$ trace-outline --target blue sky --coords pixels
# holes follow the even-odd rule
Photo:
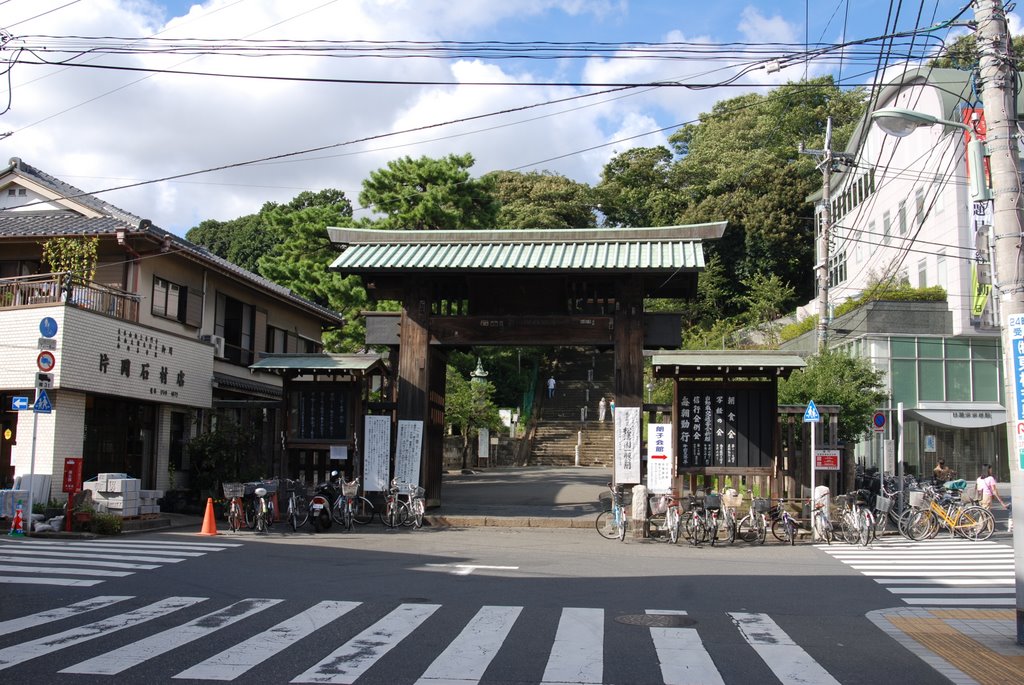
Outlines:
[[[584,86],[551,86],[552,81],[578,83],[721,82],[739,67],[693,54],[682,60],[604,59],[494,61],[486,59],[429,60],[331,59],[320,57],[241,57],[137,54],[77,56],[72,61],[89,67],[68,68],[31,63],[70,56],[66,36],[230,40],[508,41],[702,43],[728,53],[730,42],[762,49],[733,61],[751,62],[799,52],[804,41],[837,43],[845,32],[848,40],[885,34],[889,0],[748,1],[622,0],[212,0],[197,3],[164,0],[7,0],[2,18],[13,37],[4,54],[18,58],[11,71],[10,108],[0,119],[2,155],[18,157],[90,192],[317,148],[318,152],[103,193],[106,200],[180,234],[206,218],[228,219],[257,211],[267,201],[286,202],[302,190],[343,189],[355,205],[363,178],[396,157],[473,153],[478,175],[496,169],[549,170],[591,183],[598,181],[602,166],[616,153],[632,147],[664,144],[671,131],[657,130],[696,119],[717,101],[810,75],[838,74],[838,62],[800,62],[771,75],[759,67],[729,87],[701,89],[665,88],[533,107],[595,90]],[[93,68],[99,66],[312,78],[432,81],[446,85],[361,85],[240,79]],[[905,3],[896,25],[901,31],[952,18],[967,1],[932,0],[923,4]],[[873,59],[859,64],[843,63],[843,77],[874,70]],[[462,124],[444,123],[498,112],[508,112]],[[934,32],[942,37],[963,34],[965,27]],[[854,77],[852,83],[870,82],[870,75]],[[501,82],[501,86],[474,86],[480,82]]]

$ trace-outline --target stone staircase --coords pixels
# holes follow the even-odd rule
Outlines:
[[[610,351],[598,353],[586,349],[562,348],[554,369],[540,375],[539,415],[528,464],[565,467],[575,465],[575,449],[581,436],[580,466],[612,466],[614,454],[614,431],[609,408],[605,422],[599,422],[598,404],[602,394],[609,402],[613,395],[614,354]],[[546,381],[552,374],[556,380],[555,398],[547,398]],[[586,419],[581,421],[581,410],[586,406]]]

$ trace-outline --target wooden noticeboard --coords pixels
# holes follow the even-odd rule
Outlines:
[[[721,467],[771,467],[772,445],[776,405],[774,385],[768,384],[733,385],[708,382],[680,382],[677,398],[679,420],[677,458],[678,469]]]
[[[351,391],[349,387],[338,387],[333,384],[310,383],[291,390],[289,401],[289,426],[292,440],[321,441],[343,441],[349,439],[349,406]]]

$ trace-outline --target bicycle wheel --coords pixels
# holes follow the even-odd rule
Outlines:
[[[914,514],[906,526],[908,537],[912,540],[918,541],[926,538],[932,535],[933,528],[937,529],[937,522],[934,516],[930,510],[921,510]]]
[[[726,539],[729,544],[734,544],[737,534],[737,522],[734,515],[730,512],[728,512],[725,517],[725,527]]]
[[[888,514],[875,511],[873,515],[875,519],[872,534],[873,539],[878,539],[883,537],[888,527]]]
[[[254,500],[250,499],[245,502],[243,509],[246,527],[251,530],[256,527],[256,509]]]
[[[618,526],[615,520],[614,513],[611,509],[600,512],[597,516],[595,523],[596,531],[603,537],[607,539],[618,539]]]
[[[240,530],[242,523],[242,517],[240,509],[237,503],[232,502],[229,509],[228,518],[228,524],[231,532],[236,532]]]
[[[386,526],[390,528],[395,528],[403,525],[408,517],[408,509],[406,503],[395,500],[388,503],[385,513],[384,521]]]
[[[305,498],[299,497],[295,497],[295,509],[293,527],[296,530],[305,525],[308,520],[309,514],[309,506]]]
[[[343,505],[342,510],[343,527],[349,532],[353,526],[353,516],[352,505],[350,501],[346,500]]]
[[[365,525],[371,522],[374,516],[374,508],[369,499],[363,496],[360,496],[353,499],[352,505],[353,509],[353,520],[356,524]]]
[[[335,523],[344,526],[345,524],[345,497],[341,495],[333,504],[331,508],[331,517]]]
[[[780,518],[773,521],[771,525],[771,531],[776,540],[783,543],[788,542],[784,520]]]
[[[687,519],[687,535],[691,544],[695,546],[700,545],[704,540],[707,534],[703,517],[696,515]]]
[[[717,514],[712,514],[705,522],[705,536],[710,539],[711,546],[715,546],[718,539],[719,527],[719,523]]]
[[[845,542],[850,545],[856,545],[859,539],[856,516],[855,512],[847,510],[843,514],[840,524],[840,528],[842,537]]]
[[[628,526],[628,520],[625,514],[624,509],[619,509],[618,515],[620,519],[619,523],[618,532],[617,530],[619,540],[624,542],[626,537],[626,533]]]
[[[758,514],[755,520],[755,529],[757,530],[758,540],[759,544],[763,545],[766,540],[768,529],[767,519],[765,515],[761,514]]]
[[[994,516],[990,511],[978,506],[972,506],[964,509],[957,518],[954,529],[971,541],[986,540],[993,534],[995,525]]]
[[[273,504],[273,500],[268,499],[266,502],[266,507],[265,526],[268,531],[272,528],[274,520],[276,517],[276,512]]]
[[[411,509],[411,515],[413,522],[413,526],[416,530],[422,528],[425,506],[425,501],[421,498],[414,498]]]
[[[911,519],[918,511],[917,509],[907,507],[900,515],[896,525],[898,532],[904,537],[909,539],[909,535],[907,531],[907,527]]]
[[[755,541],[758,535],[753,513],[749,513],[740,520],[737,525],[737,537],[744,542],[750,543]]]
[[[858,518],[857,522],[858,532],[858,542],[863,546],[867,546],[871,543],[874,526],[874,522],[871,513],[866,508],[862,508],[858,514]]]

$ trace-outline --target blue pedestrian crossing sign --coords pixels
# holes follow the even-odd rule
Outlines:
[[[810,400],[803,415],[803,422],[818,422],[822,419],[813,400]]]
[[[52,409],[52,405],[45,390],[40,390],[37,397],[36,401],[33,406],[33,411],[37,413],[51,413]]]

